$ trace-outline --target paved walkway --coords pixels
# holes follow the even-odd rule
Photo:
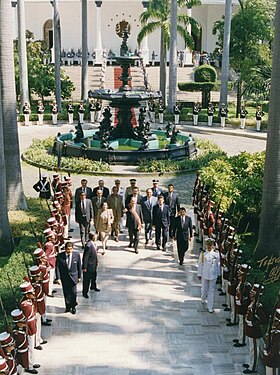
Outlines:
[[[109,248],[104,256],[99,255],[98,283],[101,293],[91,292],[88,301],[81,296],[81,285],[79,285],[77,315],[64,314],[64,303],[60,286],[54,299],[49,299],[48,316],[53,319],[52,327],[43,327],[43,336],[49,341],[42,352],[36,352],[36,362],[41,363],[39,374],[44,375],[162,375],[166,374],[195,375],[238,375],[242,373],[242,363],[248,362],[248,348],[233,348],[232,339],[237,337],[237,327],[226,327],[225,320],[229,315],[220,306],[225,300],[216,293],[215,314],[209,314],[200,303],[200,284],[196,278],[198,250],[193,243],[187,254],[184,266],[178,266],[176,247],[170,241],[167,253],[156,250],[152,244],[145,247],[142,233],[139,255],[128,250],[126,232],[118,243],[109,240]],[[213,140],[232,155],[242,150],[257,151],[265,148],[265,135],[257,138],[241,137],[237,131],[226,129],[224,134],[219,134],[219,128],[206,134],[207,128],[191,128],[192,132],[200,132],[199,137]],[[69,124],[56,127],[46,125],[42,127],[20,127],[19,131],[20,135],[21,151],[25,150],[31,142],[32,138],[42,138],[69,130]],[[182,204],[191,209],[191,193],[194,180],[194,174],[176,176],[166,175],[160,177],[161,185],[165,187],[171,180],[180,193]],[[27,196],[38,196],[31,187],[38,177],[38,169],[24,164],[23,169],[24,188]],[[141,191],[151,184],[152,176],[142,177],[137,178]],[[81,251],[77,226],[72,237],[77,250]],[[123,172],[127,171],[128,175],[122,178],[122,185],[127,186],[131,171],[121,166]],[[73,187],[78,187],[81,176],[72,175]],[[90,187],[96,185],[98,178],[91,175],[88,179]],[[105,181],[110,188],[113,184],[113,177],[106,176]],[[183,125],[188,133],[189,128]]]

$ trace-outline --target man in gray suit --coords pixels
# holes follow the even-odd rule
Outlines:
[[[152,216],[153,208],[158,202],[157,198],[154,195],[153,197],[153,193],[152,189],[147,189],[146,191],[146,195],[142,200],[142,204],[143,218],[145,225],[145,244],[148,244],[149,240],[152,240]]]
[[[179,216],[175,217],[174,228],[174,238],[177,242],[177,248],[180,265],[182,265],[183,264],[185,252],[188,250],[189,244],[193,235],[192,228],[192,221],[190,217],[186,215],[186,209],[182,206],[179,211]]]
[[[89,298],[88,293],[89,289],[98,292],[101,290],[97,288],[96,282],[97,274],[97,267],[98,263],[97,254],[97,247],[95,242],[96,240],[96,235],[90,231],[89,235],[89,239],[86,244],[84,248],[83,258],[82,262],[83,276],[83,287],[82,294],[84,298]]]
[[[90,228],[90,223],[93,217],[93,210],[92,203],[90,199],[86,198],[86,193],[81,191],[80,196],[80,202],[76,203],[75,210],[75,221],[79,224],[81,241],[82,245],[82,248],[84,248],[85,243],[88,239],[88,236]]]

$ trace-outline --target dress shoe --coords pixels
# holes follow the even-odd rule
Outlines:
[[[221,305],[224,307],[226,307],[229,306],[225,303]]]
[[[69,228],[69,232],[73,232],[75,230],[71,228],[70,230]]]
[[[65,314],[66,313],[70,312],[70,308],[66,308],[65,310]]]
[[[48,322],[52,322],[52,319],[48,319],[47,317],[46,321]]]
[[[25,372],[33,374],[38,374],[38,371],[37,370],[33,368],[34,369],[25,369]]]
[[[220,292],[222,292],[222,288],[220,288],[216,289]]]
[[[239,343],[236,343],[232,346],[237,347],[243,347],[247,345],[245,344],[244,344],[237,342]]]
[[[138,249],[135,249],[135,253],[138,254],[139,253]]]
[[[76,313],[76,308],[74,307],[75,308],[71,308],[70,313],[71,311],[71,314],[75,315]]]
[[[90,297],[86,294],[83,294],[83,297],[87,299]]]
[[[132,243],[129,243],[128,247],[131,248],[132,248]]]
[[[226,319],[227,322],[231,322],[231,319],[229,318]]]
[[[145,245],[147,245],[149,241],[147,239],[145,242]]]
[[[163,247],[162,251],[165,252],[166,251],[166,247]]]
[[[93,288],[94,291],[99,292],[100,292],[100,289],[98,288]]]
[[[53,294],[57,293],[57,290],[53,290],[52,292]]]
[[[230,322],[225,325],[230,327],[233,326],[238,325],[238,323],[234,323]]]
[[[43,340],[40,345],[44,345],[47,344],[47,340]]]
[[[43,350],[42,346],[40,345],[35,347],[34,348],[34,349],[39,350]]]
[[[238,339],[234,339],[232,340],[234,343],[238,343],[240,341]]]
[[[248,367],[247,369],[242,372],[245,374],[253,374],[258,372],[256,371],[250,370]]]
[[[124,234],[123,230],[120,230],[121,235],[123,232]]]
[[[179,264],[182,265],[183,265],[183,262],[180,261]]]
[[[242,367],[247,368],[251,367],[250,366],[249,364],[243,364]]]
[[[232,310],[228,307],[227,307],[223,310],[226,311],[230,311]]]
[[[158,244],[157,246],[157,250],[160,250],[160,246]]]
[[[56,297],[52,294],[47,295],[48,297],[52,298]]]
[[[51,323],[46,321],[41,323],[43,326],[51,326]]]
[[[34,363],[33,368],[40,368],[42,366],[39,364],[35,364]]]
[[[225,292],[221,292],[220,291],[219,296],[223,296],[227,294]]]

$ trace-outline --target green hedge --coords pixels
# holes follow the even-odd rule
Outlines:
[[[57,156],[52,154],[52,149],[55,138],[50,136],[49,138],[42,140],[38,139],[34,139],[31,145],[25,152],[23,156],[25,161],[31,164],[40,166],[45,169],[51,170],[55,170],[57,167]],[[60,170],[72,173],[85,173],[104,172],[111,171],[109,164],[103,161],[93,161],[88,159],[75,157],[62,157]]]
[[[196,68],[194,72],[194,81],[197,82],[216,82],[217,78],[217,72],[215,68],[210,65],[205,65],[205,64]]]

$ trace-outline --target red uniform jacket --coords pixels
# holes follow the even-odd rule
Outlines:
[[[17,363],[21,365],[24,369],[29,368],[28,346],[28,340],[27,336],[26,329],[20,329],[16,326],[13,330],[12,334],[15,341],[17,350],[16,359]]]
[[[36,309],[35,302],[32,301],[34,300],[28,299],[23,299],[20,304],[20,308],[22,311],[26,319],[27,328],[27,332],[29,336],[36,334],[37,330],[36,321]]]

